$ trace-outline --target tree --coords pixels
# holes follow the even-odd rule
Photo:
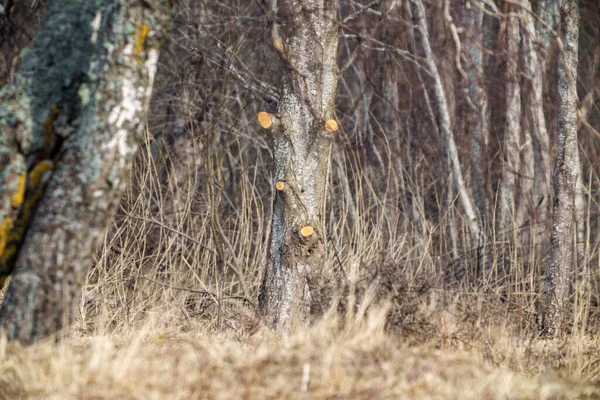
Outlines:
[[[533,172],[534,180],[534,204],[538,204],[549,196],[551,177],[550,154],[550,139],[548,133],[546,119],[544,112],[544,94],[543,89],[545,68],[538,47],[547,52],[550,47],[549,43],[550,39],[542,42],[540,33],[536,31],[534,18],[531,12],[531,2],[525,2],[523,6],[522,18],[524,31],[522,43],[523,51],[523,67],[528,83],[529,100],[524,103],[526,117],[530,124],[532,135],[539,144],[539,161],[537,165],[537,174]],[[545,223],[547,206],[541,206],[539,220]]]
[[[437,107],[440,131],[444,140],[446,147],[446,154],[452,175],[451,179],[453,182],[464,212],[467,218],[472,237],[477,244],[481,239],[482,231],[480,222],[464,178],[454,135],[449,108],[441,77],[431,47],[424,5],[421,0],[411,0],[414,9],[415,29],[420,33],[424,56],[425,64],[433,80],[433,97],[437,103]]]
[[[545,299],[542,320],[543,331],[547,335],[557,335],[564,329],[567,321],[573,258],[573,240],[575,191],[579,170],[577,134],[577,73],[578,59],[579,13],[577,0],[565,0],[560,8],[562,50],[559,56],[558,81],[559,106],[558,113],[558,152],[555,165],[553,182],[554,188],[553,221],[551,237],[550,263],[546,272]]]
[[[4,278],[13,274],[0,314],[0,324],[10,338],[30,343],[61,329],[71,322],[76,314],[84,282],[95,251],[116,209],[139,139],[150,97],[159,54],[159,46],[166,34],[169,22],[170,2],[166,0],[127,1],[89,0],[51,0],[34,43],[24,54],[21,66],[13,82],[0,90],[0,265],[0,273]]]
[[[338,43],[337,0],[300,1],[284,0],[278,5],[272,1],[272,12],[276,22],[273,27],[273,44],[283,61],[282,75],[283,87],[277,111],[273,113],[261,112],[258,117],[262,127],[270,130],[272,137],[271,145],[275,166],[273,184],[276,188],[270,240],[270,251],[259,300],[261,309],[269,325],[282,332],[289,330],[295,320],[302,321],[310,314],[311,294],[324,265],[326,235],[324,217],[332,140],[338,129],[334,109],[337,86],[337,49]]]
[[[467,46],[463,47],[464,56],[467,60],[468,94],[470,106],[467,110],[473,135],[471,146],[471,159],[472,181],[474,198],[480,214],[484,219],[488,216],[489,208],[487,196],[487,177],[484,169],[487,159],[486,155],[488,150],[489,139],[488,108],[488,98],[484,82],[485,75],[483,59],[484,35],[484,14],[481,8],[465,6],[470,3],[465,3],[464,10],[464,24],[471,34],[468,38]]]

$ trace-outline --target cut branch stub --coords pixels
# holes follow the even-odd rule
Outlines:
[[[313,235],[314,231],[314,228],[310,225],[305,225],[307,226],[303,226],[299,227],[299,232],[302,237],[307,238]]]
[[[327,120],[325,123],[325,130],[330,133],[337,132],[338,130],[338,125],[336,121],[334,120]]]
[[[271,115],[269,113],[261,111],[262,112],[259,112],[257,117],[258,117],[259,124],[265,129],[270,129],[273,125],[273,119]]]
[[[279,50],[282,50],[282,45],[280,41],[276,39],[274,41],[274,47]]]
[[[278,191],[283,191],[285,188],[285,183],[282,181],[278,181],[275,186]]]

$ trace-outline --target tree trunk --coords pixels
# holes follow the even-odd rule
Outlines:
[[[539,153],[534,183],[534,194],[533,205],[536,206],[549,197],[551,178],[550,153],[550,143],[544,111],[543,87],[545,71],[540,54],[536,48],[540,42],[538,34],[535,27],[534,18],[531,14],[531,2],[526,2],[524,6],[526,10],[522,14],[524,28],[523,49],[523,68],[530,84],[529,99],[526,112],[531,124],[531,133],[539,144]],[[539,206],[539,220],[543,223],[546,219],[546,203]],[[549,49],[544,41],[541,45]]]
[[[464,212],[467,217],[472,237],[478,244],[481,239],[481,229],[480,222],[475,211],[472,200],[464,180],[462,170],[451,124],[450,114],[447,99],[438,68],[434,59],[429,39],[429,33],[426,22],[424,6],[420,0],[411,0],[414,6],[414,14],[416,21],[415,29],[420,32],[426,66],[434,80],[434,97],[437,103],[440,131],[446,143],[447,155],[450,161],[454,184]]]
[[[116,209],[132,159],[137,149],[150,96],[158,58],[159,43],[168,25],[169,9],[168,0],[151,0],[136,3],[102,0],[54,0],[49,2],[45,18],[32,46],[24,55],[21,67],[13,83],[0,90],[0,222],[0,274],[5,277],[12,272],[12,279],[0,312],[0,324],[10,338],[30,343],[58,331],[70,323],[76,315],[83,285],[95,251]]]
[[[260,306],[268,325],[281,332],[286,332],[297,322],[304,322],[309,315],[314,289],[322,272],[326,250],[324,243],[326,235],[324,217],[332,138],[337,132],[334,111],[337,82],[337,49],[338,43],[337,0],[283,0],[277,12],[281,25],[277,27],[281,40],[274,43],[284,62],[283,75],[283,89],[277,112],[273,115],[263,114],[259,115],[260,124],[271,131],[275,168],[274,177],[275,193],[269,257],[259,300]]]
[[[558,79],[559,108],[558,113],[558,152],[554,172],[554,197],[550,263],[546,270],[545,300],[542,318],[542,327],[545,334],[550,336],[559,334],[565,327],[567,320],[573,256],[573,234],[575,189],[579,170],[577,136],[577,77],[579,12],[576,0],[566,0],[561,6],[561,36],[564,49],[559,56]]]
[[[521,105],[520,79],[518,70],[519,50],[519,19],[515,17],[509,17],[506,26],[506,125],[504,137],[504,164],[502,194],[502,223],[504,227],[509,228],[516,222],[516,208],[517,184],[520,173]]]
[[[488,99],[484,84],[483,53],[483,10],[472,6],[464,9],[464,21],[470,35],[468,39],[468,45],[463,48],[465,56],[468,61],[466,72],[469,78],[468,87],[468,94],[470,103],[474,108],[470,113],[470,120],[473,137],[471,144],[471,165],[473,194],[481,217],[488,217],[489,208],[487,194],[487,182],[486,175],[487,155],[489,139],[488,108]]]

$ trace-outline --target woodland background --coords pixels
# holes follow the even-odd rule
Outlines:
[[[441,131],[432,73],[425,65],[424,50],[407,1],[340,1],[339,84],[335,112],[340,128],[334,144],[327,207],[327,261],[337,273],[321,295],[323,307],[311,326],[282,339],[257,321],[254,309],[267,256],[273,199],[272,157],[268,135],[255,120],[258,111],[270,111],[269,96],[277,96],[283,62],[274,49],[266,2],[246,0],[199,1],[178,0],[173,31],[161,54],[145,136],[117,216],[89,274],[77,323],[67,331],[59,345],[46,341],[28,349],[0,341],[0,395],[5,397],[142,398],[374,398],[580,398],[599,396],[598,282],[599,268],[598,180],[600,124],[598,109],[600,48],[600,3],[581,0],[578,73],[580,174],[576,205],[576,261],[569,335],[552,341],[538,337],[538,304],[548,260],[552,204],[551,179],[557,145],[557,61],[558,3],[553,1],[424,1],[431,50],[442,82],[457,153],[450,155]],[[35,35],[45,2],[16,0],[12,20],[0,19],[0,83],[9,83],[19,66],[19,55]],[[451,173],[452,155],[459,161],[466,193],[472,199],[474,219],[468,218]],[[472,236],[474,222],[485,240]]]

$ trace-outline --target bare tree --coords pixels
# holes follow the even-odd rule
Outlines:
[[[260,297],[260,306],[269,325],[282,332],[287,331],[295,320],[303,321],[309,313],[311,301],[311,285],[315,285],[324,265],[326,232],[324,226],[324,216],[332,139],[338,129],[334,111],[337,83],[337,49],[338,43],[337,0],[282,0],[278,8],[274,1],[272,10],[276,21],[273,32],[274,46],[282,59],[283,88],[277,111],[273,113],[261,112],[258,118],[262,126],[271,131],[275,168],[273,184],[276,188],[270,242],[270,252]]]
[[[542,327],[545,335],[557,335],[564,329],[567,321],[572,267],[574,258],[573,251],[574,206],[576,183],[579,172],[579,162],[577,136],[577,80],[579,25],[579,8],[576,0],[565,0],[561,6],[561,37],[563,49],[559,56],[558,81],[559,108],[558,113],[558,152],[554,172],[554,197],[550,263],[546,272],[545,299],[542,320]]]
[[[12,273],[12,279],[0,313],[0,324],[10,338],[30,343],[61,329],[71,322],[77,311],[83,285],[96,248],[113,216],[133,157],[136,151],[152,89],[161,41],[169,24],[170,2],[166,0],[150,0],[139,2],[96,0],[53,0],[48,2],[47,12],[35,40],[23,57],[22,64],[13,82],[0,90],[0,273],[5,277]]]

